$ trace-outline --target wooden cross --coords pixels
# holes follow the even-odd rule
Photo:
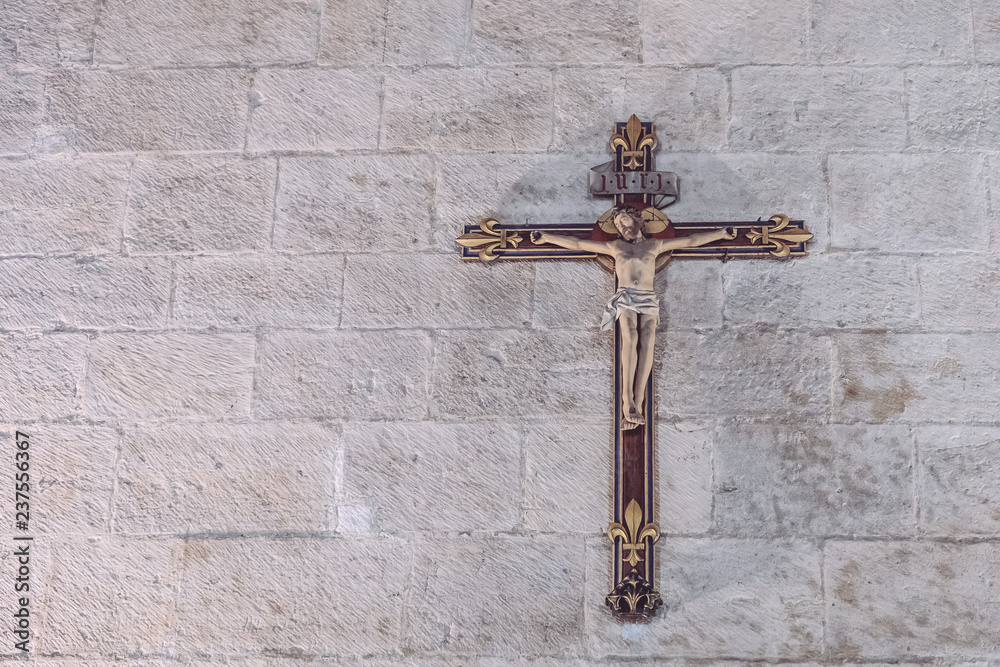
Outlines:
[[[464,261],[525,260],[597,260],[604,268],[616,274],[616,295],[609,304],[609,317],[614,317],[613,519],[606,532],[613,543],[612,588],[605,601],[616,617],[630,622],[650,619],[662,603],[655,585],[655,555],[653,545],[659,539],[655,505],[654,472],[655,394],[651,378],[633,386],[645,388],[643,398],[626,386],[638,376],[635,369],[636,322],[647,316],[655,327],[656,307],[649,304],[652,271],[625,273],[636,286],[645,279],[648,289],[624,289],[612,252],[623,262],[641,262],[631,248],[651,247],[664,254],[643,255],[660,271],[671,258],[786,258],[805,255],[805,243],[812,237],[802,222],[780,214],[763,221],[678,223],[670,221],[660,209],[676,201],[679,194],[676,174],[654,171],[655,128],[632,115],[627,122],[616,122],[610,144],[615,160],[590,170],[590,193],[599,197],[612,197],[615,204],[594,223],[512,226],[490,219],[466,227],[458,240]],[[642,410],[628,414],[629,398]],[[637,239],[633,228],[639,228],[642,233]],[[630,364],[623,368],[623,355]]]

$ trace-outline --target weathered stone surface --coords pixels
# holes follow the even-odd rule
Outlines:
[[[908,71],[910,140],[916,147],[949,150],[961,149],[978,151],[1000,149],[1000,120],[994,112],[1000,100],[1000,68],[987,66],[972,68],[919,68]],[[938,190],[947,191],[939,186]]]
[[[839,659],[877,658],[899,655],[918,656],[959,655],[974,657],[991,657],[997,654],[1000,636],[996,620],[999,609],[992,585],[1000,559],[996,543],[966,544],[896,542],[828,542],[825,548],[824,583],[828,621],[826,639],[831,657]]]
[[[88,61],[91,57],[93,24],[98,5],[71,0],[8,0],[0,17],[0,63],[16,63],[45,65]]]
[[[180,252],[257,250],[266,247],[272,222],[276,169],[274,160],[219,157],[183,158],[138,158],[133,168],[125,233],[125,247],[138,252]]]
[[[250,256],[188,259],[178,263],[173,306],[173,322],[192,327],[251,328],[258,325],[281,327],[312,326],[335,326],[339,323],[343,266],[343,257],[331,255],[289,257],[277,255],[252,255]]]
[[[805,62],[807,55],[807,32],[809,3],[803,0],[770,0],[749,4],[736,0],[718,0],[708,4],[687,0],[650,0],[641,5],[642,41],[643,62],[678,64],[738,63],[749,64]]]
[[[115,531],[126,533],[233,533],[239,531],[323,531],[329,526],[333,501],[334,452],[341,437],[335,428],[318,424],[186,424],[149,428],[131,428],[124,434],[115,505]]]
[[[177,650],[184,655],[206,654],[217,655],[275,655],[296,657],[337,654],[355,656],[390,653],[399,643],[401,601],[411,560],[410,547],[403,541],[382,539],[291,539],[187,540],[178,562],[180,592],[177,603]]]
[[[0,72],[0,153],[26,153],[32,148],[36,127],[42,122],[43,110],[42,106],[44,79],[38,72],[17,69]]]
[[[600,326],[604,309],[610,296],[614,293],[614,277],[593,260],[586,261],[540,262],[534,264],[535,276],[535,286],[531,320],[534,325],[548,328],[593,329]]]
[[[110,0],[101,7],[101,19],[95,46],[95,61],[100,63],[140,65],[170,65],[257,64],[305,62],[315,58],[320,0],[266,2],[262,0],[205,3],[198,0],[177,0],[168,11],[154,0]]]
[[[792,427],[763,425],[721,427],[715,438],[715,489],[714,532],[752,537],[767,535],[787,536],[832,535],[910,535],[914,533],[912,444],[908,429],[898,426],[859,426]]]
[[[649,625],[624,627],[607,612],[587,614],[587,632],[593,656],[647,655],[698,658],[721,656],[749,660],[799,660],[819,657],[823,638],[823,616],[819,551],[809,543],[760,540],[661,538],[656,545],[659,573],[657,583],[664,605]],[[611,550],[607,537],[588,543],[587,606],[597,612],[611,587],[608,564]]]
[[[14,531],[12,522],[4,527],[17,535],[54,534],[88,534],[103,533],[108,530],[109,507],[112,491],[114,466],[119,437],[116,431],[110,428],[78,425],[26,424],[0,425],[0,439],[9,445],[12,472],[2,481],[3,493],[14,500],[16,490],[27,493],[29,505],[29,532]],[[27,490],[15,483],[14,460],[16,431],[28,435],[28,450]]]
[[[656,123],[659,152],[689,150],[717,150],[725,143],[727,106],[726,81],[715,69],[680,70],[661,68],[638,68],[620,67],[612,69],[560,69],[556,75],[554,147],[564,150],[604,155],[614,123],[627,120],[632,113],[642,120]],[[661,163],[660,169],[668,168]]]
[[[251,151],[376,149],[378,136],[380,82],[376,72],[370,71],[273,69],[257,71],[251,93],[251,107],[247,145]]]
[[[904,0],[850,0],[846,3],[829,0],[818,0],[811,8],[811,47],[814,59],[824,63],[895,64],[951,64],[968,61],[971,57],[971,43],[969,39],[971,19],[968,4],[963,0],[931,0],[915,3]]]
[[[0,417],[0,421],[7,422],[20,419],[62,419],[74,413],[77,400],[77,386],[82,381],[86,351],[86,336],[77,334],[63,334],[40,336],[8,334],[0,337]]]
[[[161,327],[165,322],[171,270],[168,260],[157,258],[128,258],[111,257],[95,259],[12,259],[0,261],[0,327],[11,329],[30,327],[50,328],[71,327]]]
[[[37,638],[39,650],[44,653],[58,652],[64,655],[90,656],[159,654],[164,650],[166,641],[173,634],[172,603],[176,593],[176,579],[170,570],[182,547],[178,541],[129,539],[101,536],[85,538],[81,537],[56,540],[52,547],[52,570],[49,575],[47,601],[44,624]]]
[[[861,70],[843,67],[805,68],[794,67],[745,67],[732,72],[732,120],[730,126],[730,144],[735,149],[801,150],[865,148],[902,149],[906,142],[906,121],[903,100],[903,75],[898,69],[868,68]]]
[[[528,323],[535,267],[523,262],[488,266],[460,263],[454,256],[409,254],[397,254],[379,258],[369,255],[349,257],[345,269],[343,327],[431,327],[439,329],[462,327],[517,327]]]
[[[451,417],[545,418],[605,414],[610,400],[610,335],[593,332],[538,331],[513,331],[496,330],[484,332],[465,331],[440,333],[437,338],[432,386],[432,414]]]
[[[921,531],[931,535],[945,536],[984,535],[995,536],[1000,534],[1000,492],[995,481],[1000,470],[1000,429],[992,427],[956,426],[928,426],[916,429],[916,439],[919,450],[920,469],[918,477],[918,499]]]
[[[658,338],[660,369],[654,368],[658,398],[658,412],[661,417],[740,417],[763,421],[778,416],[799,418],[825,415],[829,405],[830,370],[829,340],[793,332],[736,331],[701,334],[668,330]]]
[[[295,251],[336,251],[361,252],[425,248],[429,242],[434,177],[432,160],[424,156],[381,155],[354,157],[310,157],[281,159],[274,237],[274,248]]]
[[[657,520],[662,534],[686,534],[707,533],[711,526],[713,507],[713,454],[711,429],[703,424],[688,422],[658,423],[656,434],[658,498],[657,502],[658,514]]]
[[[364,64],[393,64],[406,65],[455,64],[464,48],[467,30],[469,5],[463,0],[442,0],[437,2],[420,4],[395,0],[325,0],[319,57],[321,62],[340,66]]]
[[[865,328],[914,326],[918,323],[919,305],[919,286],[916,262],[908,257],[827,255],[789,262],[731,262],[724,267],[725,285],[725,320],[733,326],[751,323],[776,325],[783,328],[808,326]]]
[[[638,28],[638,13],[634,5],[626,0],[572,0],[556,4],[538,0],[511,3],[500,0],[488,0],[473,5],[472,32],[469,48],[469,59],[478,63],[594,63],[606,65],[617,62],[635,63],[639,58],[640,35]]]
[[[532,154],[501,155],[446,155],[439,162],[435,207],[436,215],[434,228],[435,246],[453,253],[456,248],[455,239],[467,224],[478,224],[482,219],[493,218],[505,224],[578,223],[585,222],[592,223],[611,206],[610,200],[591,199],[587,194],[585,175],[592,164],[576,155]]]
[[[260,418],[331,418],[356,420],[403,419],[419,419],[425,416],[427,407],[426,389],[430,362],[431,340],[424,332],[346,332],[342,331],[314,332],[289,331],[266,334],[261,341],[257,371],[256,416]]]
[[[128,161],[120,158],[84,159],[57,159],[0,160],[0,226],[5,231],[0,236],[0,253],[91,252],[117,250],[119,246],[128,178]]]
[[[561,533],[592,533],[605,530],[609,520],[609,482],[612,463],[609,444],[612,437],[610,419],[586,422],[557,422],[547,421],[526,426],[524,498],[524,523],[525,529]]]
[[[387,531],[445,530],[450,531],[512,530],[519,521],[520,485],[520,432],[513,424],[440,424],[429,422],[387,424],[355,423],[345,425],[344,440],[345,455],[343,492],[348,499],[370,498],[375,503],[378,528]]]
[[[1000,62],[1000,7],[987,0],[973,0],[971,4],[973,22],[975,58],[977,62],[990,63]]]
[[[0,601],[0,613],[10,620],[8,626],[8,640],[0,650],[5,662],[21,661],[38,664],[37,660],[41,626],[40,619],[47,606],[48,579],[51,569],[52,537],[37,535],[28,544],[27,562],[22,564],[25,541],[16,541],[7,536],[0,548],[0,575],[9,582],[9,594]],[[14,644],[23,640],[14,634],[14,629],[20,630],[20,619],[13,616],[21,609],[21,598],[27,599],[29,633],[26,653]],[[26,582],[29,588],[17,590],[15,586],[23,586]],[[26,568],[29,581],[25,582],[25,571],[22,567]],[[23,581],[17,582],[18,577]]]
[[[533,538],[498,537],[486,538],[427,539],[416,542],[413,582],[407,599],[403,638],[404,646],[417,651],[443,651],[462,654],[518,655],[548,655],[564,653],[583,639],[583,620],[584,543],[582,538],[540,536]]]
[[[902,251],[935,251],[944,249],[981,248],[986,237],[985,195],[982,158],[955,154],[889,154],[885,155],[833,155],[829,158],[832,203],[831,242],[834,247]]]
[[[654,290],[660,295],[661,303],[660,319],[658,327],[661,332],[666,328],[678,330],[716,328],[722,326],[723,298],[721,271],[721,264],[716,261],[695,261],[673,260],[660,273],[654,283]]]
[[[966,257],[921,258],[919,265],[922,303],[921,322],[927,327],[953,329],[957,328],[984,329],[994,329],[1000,317],[1000,262],[992,258]]]
[[[385,148],[416,148],[459,152],[544,150],[550,142],[552,86],[551,73],[546,70],[529,68],[471,69],[419,69],[415,71],[392,70],[386,74],[380,147]]]
[[[137,70],[63,70],[46,80],[46,123],[65,136],[72,147],[84,152],[123,151],[242,150],[247,113],[246,95],[249,87],[249,73],[237,69]]]
[[[924,334],[872,334],[840,334],[834,338],[835,360],[833,395],[833,414],[836,421],[908,422],[919,421],[951,422],[972,421],[994,421],[1000,394],[1000,360],[994,352],[1000,340],[996,334],[952,335]]]
[[[84,390],[83,409],[88,417],[100,419],[124,419],[129,420],[190,417],[217,419],[247,417],[249,413],[252,372],[254,361],[254,339],[251,335],[163,333],[159,334],[121,334],[101,336],[91,342]]]

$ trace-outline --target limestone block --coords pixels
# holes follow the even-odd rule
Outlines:
[[[436,64],[456,64],[464,48],[468,22],[468,3],[463,0],[439,0],[433,3],[415,3],[402,0],[325,0],[319,57],[321,62],[339,66],[365,64],[427,65]]]
[[[587,417],[606,414],[611,398],[611,337],[607,333],[555,331],[513,331],[496,330],[484,332],[470,331],[441,332],[437,337],[432,385],[432,414],[456,418],[478,417],[519,418]]]
[[[828,619],[826,639],[831,658],[879,658],[901,655],[918,656],[960,655],[971,657],[994,657],[1000,642],[1000,628],[996,621],[1000,609],[992,586],[1000,559],[996,543],[962,544],[929,542],[827,542],[825,549],[824,583]]]
[[[519,522],[520,486],[520,433],[514,424],[441,424],[429,422],[383,424],[353,423],[345,425],[344,495],[349,499],[369,498],[376,506],[377,525],[382,530],[393,532],[429,530],[450,531],[510,531]]]
[[[661,297],[661,310],[658,328],[661,333],[665,329],[704,329],[721,327],[723,323],[722,316],[723,311],[722,266],[717,260],[701,261],[672,260],[660,273],[654,283],[654,289]]]
[[[39,634],[37,647],[40,652],[91,657],[114,655],[160,654],[164,649],[164,643],[173,633],[172,604],[177,588],[177,581],[171,570],[172,563],[183,550],[181,543],[175,540],[128,539],[102,536],[59,539],[52,546],[52,570],[48,578],[48,590],[44,626]]]
[[[125,235],[125,246],[134,252],[187,252],[255,250],[267,247],[272,220],[276,169],[274,160],[204,156],[196,158],[138,158],[133,168]]]
[[[911,142],[915,147],[948,150],[962,149],[978,151],[1000,149],[1000,120],[994,112],[1000,100],[1000,69],[991,66],[973,68],[920,68],[908,70],[910,135]]]
[[[821,327],[883,328],[915,326],[918,321],[919,286],[916,263],[909,257],[877,256],[844,256],[839,254],[799,259],[788,262],[731,262],[724,266],[725,302],[725,320],[732,326],[753,323],[792,327],[812,326]]]
[[[413,581],[406,604],[403,643],[406,649],[476,655],[486,653],[497,656],[562,654],[581,642],[583,634],[584,543],[582,539],[552,536],[475,538],[461,536],[456,538],[423,539],[416,542]]]
[[[599,68],[561,69],[556,73],[555,120],[554,146],[560,150],[604,156],[615,122],[625,121],[635,113],[641,120],[656,123],[659,152],[691,150],[717,150],[725,143],[728,102],[725,79],[717,70],[704,68],[682,69],[617,67],[610,69]]]
[[[282,539],[188,540],[178,563],[180,590],[177,606],[177,651],[183,655],[251,655],[270,654],[305,657],[318,654],[365,655],[390,653],[399,643],[401,599],[411,562],[410,547],[403,541],[380,539],[359,540],[286,538]]]
[[[0,253],[93,252],[117,251],[119,247],[128,178],[129,161],[119,158],[84,158],[66,159],[57,158],[40,160],[0,160],[0,226],[5,231],[0,236]]]
[[[257,374],[256,416],[263,419],[284,418],[326,418],[360,420],[399,419],[419,419],[425,416],[427,407],[426,388],[430,364],[431,342],[426,333],[401,331],[382,332],[374,331],[356,332],[338,331],[316,332],[289,331],[266,334],[261,341]]]
[[[234,257],[198,257],[178,262],[173,309],[173,321],[184,326],[196,327],[251,328],[258,325],[281,327],[314,326],[337,326],[340,314],[343,257],[333,255],[316,255],[292,257],[276,255],[251,255]]]
[[[492,155],[445,155],[439,161],[439,174],[436,190],[434,237],[436,247],[452,252],[456,249],[455,240],[466,224],[478,224],[482,219],[493,218],[505,224],[592,223],[613,204],[607,199],[599,200],[590,198],[587,193],[586,173],[594,163],[574,155],[542,154]]]
[[[641,7],[643,63],[691,64],[730,63],[738,64],[799,63],[806,61],[807,51],[808,2],[797,0],[790,2],[771,0],[750,4],[734,0],[722,0],[706,4],[688,0],[648,0]]]
[[[432,160],[425,156],[382,155],[378,156],[312,157],[281,159],[274,239],[275,249],[312,252],[323,251],[367,252],[377,250],[423,249],[429,244],[434,176]]]
[[[927,426],[916,429],[916,439],[919,450],[920,472],[918,479],[918,497],[921,530],[930,535],[956,537],[975,535],[995,536],[1000,534],[1000,495],[996,483],[997,475],[1000,470],[1000,430],[995,427],[948,426]]]
[[[534,325],[547,328],[592,329],[599,328],[607,301],[614,292],[614,277],[593,260],[575,261],[548,261],[534,263],[535,287],[531,320]]]
[[[968,5],[964,0],[927,0],[917,3],[900,0],[850,0],[846,3],[829,0],[819,0],[811,9],[811,47],[814,59],[822,63],[895,64],[951,64],[970,61],[971,57],[971,17]]]
[[[897,426],[800,426],[745,425],[722,427],[715,438],[715,496],[714,529],[716,533],[742,536],[909,535],[914,534],[912,444],[907,428]]]
[[[50,328],[73,327],[160,327],[165,323],[171,276],[170,262],[160,258],[135,258],[107,257],[103,258],[53,259],[11,259],[0,261],[0,327],[11,329],[30,327]]]
[[[588,543],[587,605],[594,610],[586,620],[591,654],[599,656],[643,656],[709,658],[724,655],[731,659],[756,660],[799,660],[819,657],[822,648],[823,618],[819,551],[806,542],[688,538],[662,538],[657,542],[658,586],[664,605],[648,625],[624,626],[600,606],[611,587],[610,565],[611,545],[605,536]]]
[[[97,8],[95,4],[78,2],[74,0],[8,0],[0,17],[0,63],[8,64],[17,63],[45,65],[88,61],[91,57],[93,25]]]
[[[32,148],[36,129],[42,121],[43,113],[43,97],[44,77],[39,73],[27,70],[14,69],[0,72],[0,153],[26,153]]]
[[[108,532],[108,510],[112,492],[113,472],[119,436],[112,428],[77,425],[31,424],[0,425],[0,439],[9,445],[12,472],[0,481],[0,490],[11,499],[15,498],[14,457],[15,430],[28,435],[29,449],[28,492],[30,507],[29,532],[14,531],[12,522],[5,525],[6,531],[15,535],[60,534],[91,534]],[[11,522],[15,518],[11,505]],[[41,574],[37,569],[32,574]]]
[[[526,425],[524,499],[524,523],[527,530],[563,533],[592,533],[604,531],[609,523],[609,485],[612,471],[611,448],[611,410],[609,405],[606,420],[543,422]]]
[[[946,249],[982,248],[986,238],[986,211],[982,158],[956,154],[893,154],[889,155],[833,155],[829,158],[832,202],[831,243],[834,247],[894,251],[930,251]]]
[[[659,368],[655,367],[659,417],[739,417],[760,420],[825,416],[829,405],[830,370],[829,341],[824,338],[790,332],[740,331],[701,333],[668,330],[657,339]]]
[[[205,3],[198,0],[178,0],[167,9],[155,0],[111,0],[102,7],[95,47],[95,63],[146,65],[197,65],[293,63],[311,61],[315,56],[320,0],[266,2],[262,1]]]
[[[322,424],[213,424],[131,427],[124,434],[115,505],[115,531],[125,533],[224,533],[271,531],[322,531],[328,528],[333,503],[334,453],[341,437],[335,429]]]
[[[970,421],[994,421],[1000,394],[1000,361],[995,353],[998,343],[997,334],[942,335],[938,334],[871,334],[840,334],[834,338],[834,357],[833,414],[836,421],[906,422],[919,421],[953,422]]]
[[[343,327],[425,327],[441,329],[461,327],[515,327],[527,324],[530,318],[530,305],[534,280],[534,267],[525,262],[484,266],[480,263],[463,263],[453,256],[409,254],[399,254],[383,257],[366,255],[349,257],[345,268]]]
[[[38,419],[63,419],[75,412],[78,384],[82,381],[86,351],[86,336],[79,334],[31,335],[7,334],[0,337],[0,396],[0,421]]]
[[[420,148],[438,151],[481,152],[503,150],[526,151],[547,149],[551,135],[552,78],[547,70],[528,68],[512,68],[486,69],[464,68],[460,69],[420,69],[413,71],[393,70],[386,74],[380,146],[384,148]]]
[[[842,67],[807,68],[795,67],[747,67],[735,69],[732,74],[732,121],[730,125],[730,145],[737,150],[839,150],[857,148],[902,149],[906,142],[906,126],[903,99],[903,75],[899,70],[886,68],[857,69]]]
[[[91,70],[62,70],[46,80],[46,123],[66,134],[74,148],[84,152],[127,151],[242,150],[247,113],[248,72],[236,69],[207,69]]]
[[[597,63],[604,64],[638,62],[641,38],[638,28],[638,14],[634,5],[626,0],[572,1],[553,3],[537,0],[513,3],[496,0],[473,4],[472,33],[469,45],[469,59],[478,63]]]
[[[975,61],[982,63],[1000,63],[1000,7],[987,0],[974,0],[971,4],[973,22]]]
[[[122,419],[129,420],[192,417],[213,419],[230,418],[245,418],[249,415],[252,372],[254,361],[254,339],[251,335],[166,333],[162,334],[120,334],[101,336],[91,342],[83,402],[84,413],[95,419]]]
[[[688,534],[707,533],[711,526],[713,507],[713,458],[711,429],[704,424],[690,422],[662,423],[657,424],[656,439],[657,458],[656,462],[658,523],[662,534]]]
[[[925,326],[944,329],[967,328],[975,330],[995,328],[1000,315],[1000,261],[989,258],[952,256],[921,258],[919,263],[922,302],[921,321]]]
[[[254,80],[247,144],[251,151],[373,149],[377,148],[378,132],[380,82],[376,73],[372,71],[274,69],[257,71]]]

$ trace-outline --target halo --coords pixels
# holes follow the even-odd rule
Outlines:
[[[644,234],[648,236],[659,233],[665,230],[670,223],[669,218],[661,211],[652,206],[648,206],[641,210],[640,214],[643,221]],[[599,217],[598,221],[603,231],[610,234],[618,235],[618,231],[614,224],[613,219],[616,208],[609,209]]]

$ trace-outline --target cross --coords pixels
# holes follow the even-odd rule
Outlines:
[[[613,198],[614,205],[594,223],[512,226],[490,219],[466,227],[458,240],[464,261],[527,260],[594,260],[615,275],[615,291],[605,312],[602,327],[614,329],[613,518],[606,532],[613,544],[612,589],[605,599],[614,616],[627,622],[651,619],[662,602],[655,586],[655,555],[653,546],[659,537],[655,508],[654,469],[655,393],[650,376],[659,306],[653,287],[653,275],[674,258],[729,259],[756,258],[786,258],[805,255],[805,244],[812,236],[802,222],[777,213],[765,221],[683,223],[670,221],[661,209],[677,201],[679,194],[677,177],[673,173],[655,171],[653,151],[657,144],[654,125],[632,116],[625,122],[616,122],[610,143],[615,159],[591,169],[589,183],[592,196]]]

